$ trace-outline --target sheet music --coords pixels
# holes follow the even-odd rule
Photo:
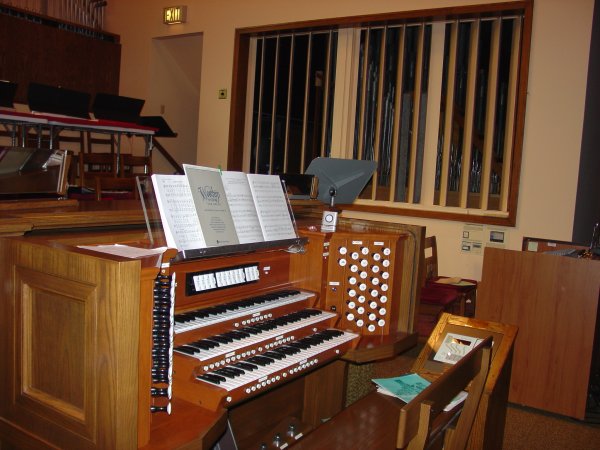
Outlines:
[[[250,187],[247,175],[242,172],[225,171],[221,175],[234,224],[240,244],[264,241],[263,233]]]
[[[202,233],[187,177],[183,175],[155,175],[151,177],[160,213],[166,240],[168,246],[180,250],[186,250],[206,247],[206,242]]]
[[[477,344],[484,339],[453,333],[447,333],[433,359],[445,363],[454,364],[474,348]]]
[[[138,258],[163,253],[168,247],[151,248],[151,249],[142,248],[121,244],[110,244],[108,245],[79,245],[78,248],[90,250],[130,258]]]
[[[247,175],[265,240],[269,241],[273,240],[292,239],[297,237],[296,231],[292,222],[286,198],[281,183],[279,176],[275,175],[249,174]]]

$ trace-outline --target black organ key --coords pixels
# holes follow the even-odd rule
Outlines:
[[[299,348],[287,346],[283,346],[276,349],[276,350],[284,353],[291,356],[301,351]]]
[[[228,366],[222,369],[229,371],[233,376],[237,376],[244,375],[245,372],[242,370],[241,369],[230,366]]]
[[[264,331],[254,326],[249,326],[247,327],[241,329],[241,330],[248,333],[255,335],[259,334],[263,332]]]
[[[227,378],[234,378],[240,375],[240,374],[233,371],[227,368],[220,368],[222,369],[218,369],[213,372],[210,373],[213,374],[217,374],[223,376]]]
[[[329,339],[330,338],[337,337],[343,335],[343,332],[339,330],[333,329],[328,329],[320,332],[319,334],[325,336]]]
[[[192,347],[196,347],[201,350],[209,350],[213,348],[217,347],[220,345],[216,342],[203,339],[196,341],[187,344],[187,345]]]
[[[236,330],[237,331],[232,331],[228,333],[224,333],[227,335],[235,339],[242,339],[250,337],[251,334],[247,332]]]
[[[310,348],[310,345],[300,340],[301,341],[292,342],[288,344],[291,347],[295,347],[302,350],[306,350],[306,349]]]
[[[228,380],[224,377],[223,376],[217,375],[211,373],[207,373],[197,376],[198,379],[202,379],[206,381],[210,382],[214,384],[219,384]]]
[[[258,367],[255,365],[247,362],[241,361],[242,362],[237,362],[233,364],[232,365],[239,368],[243,370],[247,370],[252,371],[257,369]]]
[[[268,351],[266,352],[265,352],[261,355],[263,356],[275,359],[280,360],[285,358],[285,355],[272,351]]]
[[[246,361],[262,366],[265,366],[270,364],[274,362],[274,360],[270,358],[262,356],[257,355],[250,358]]]
[[[200,351],[196,348],[185,345],[182,346],[179,346],[174,348],[174,350],[185,353],[190,355],[194,355]]]
[[[207,338],[208,340],[215,341],[222,344],[225,344],[233,342],[233,339],[223,335],[214,335],[216,336],[211,336]]]
[[[283,291],[267,294],[257,297],[248,298],[243,300],[221,305],[217,305],[195,311],[191,311],[180,313],[175,316],[175,322],[182,323],[205,318],[225,313],[252,306],[258,305],[283,298],[300,294],[300,290],[283,290]],[[165,299],[171,298],[167,296],[168,291],[165,290],[163,294]],[[155,296],[158,290],[155,287]]]
[[[271,351],[279,354],[285,356],[283,357],[290,356],[292,353],[288,349],[281,347],[280,348],[276,348],[271,350]]]

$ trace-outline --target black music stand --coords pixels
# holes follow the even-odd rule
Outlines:
[[[162,116],[142,116],[140,119],[140,125],[157,129],[157,130],[153,137],[177,137],[177,133],[172,130],[166,121]]]
[[[18,84],[16,83],[4,80],[0,80],[0,107],[10,108],[14,108],[14,100]]]
[[[140,115],[146,100],[104,93],[97,93],[92,104],[92,111],[96,119],[110,120],[138,124],[140,121]]]
[[[87,93],[64,88],[35,83],[30,83],[28,87],[28,103],[29,107],[32,112],[56,114],[65,116],[89,119],[89,110],[91,95]]]

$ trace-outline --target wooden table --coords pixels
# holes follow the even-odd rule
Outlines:
[[[0,236],[15,235],[21,235],[29,231],[72,228],[86,228],[102,226],[128,226],[145,227],[145,221],[140,202],[136,200],[94,201],[85,201],[50,199],[43,200],[12,200],[0,202]]]

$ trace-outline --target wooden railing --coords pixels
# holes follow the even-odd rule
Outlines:
[[[180,174],[184,174],[184,171],[182,167],[165,148],[165,147],[160,144],[155,137],[153,140],[153,146],[169,163],[175,169],[175,173]]]

